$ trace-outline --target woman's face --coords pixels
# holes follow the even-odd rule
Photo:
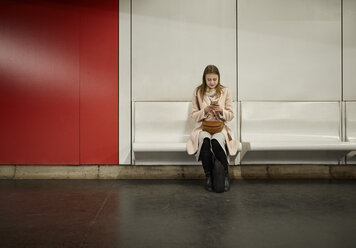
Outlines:
[[[213,89],[217,86],[219,79],[218,75],[213,73],[209,73],[208,75],[207,73],[205,77],[207,86],[211,89]]]

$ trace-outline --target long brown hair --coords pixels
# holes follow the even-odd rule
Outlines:
[[[208,88],[206,81],[206,75],[212,73],[218,75],[218,83],[216,87],[215,86],[217,97],[220,97],[222,90],[225,87],[220,84],[220,74],[218,68],[214,65],[208,65],[204,70],[204,72],[202,78],[202,83],[201,85],[197,87],[197,94],[200,94],[202,100],[204,96],[207,88]]]

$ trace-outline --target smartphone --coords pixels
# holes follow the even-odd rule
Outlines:
[[[211,104],[212,105],[218,105],[218,100],[214,100],[216,101],[211,101],[210,105]]]

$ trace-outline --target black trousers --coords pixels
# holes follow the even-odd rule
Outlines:
[[[220,145],[218,141],[215,139],[204,138],[200,153],[199,160],[201,160],[204,171],[206,175],[211,175],[212,170],[213,166],[213,155],[212,151],[214,152],[215,156],[223,165],[225,169],[226,174],[228,174],[228,163],[226,155],[223,149]]]

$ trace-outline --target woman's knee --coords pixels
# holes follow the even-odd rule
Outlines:
[[[222,150],[223,150],[220,145],[220,144],[216,139],[212,139],[211,142],[212,148],[214,152],[218,152]]]
[[[201,149],[201,151],[210,151],[211,147],[211,143],[209,138],[204,138]]]

